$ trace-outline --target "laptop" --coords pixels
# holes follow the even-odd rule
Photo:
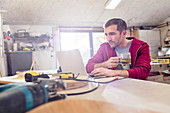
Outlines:
[[[62,51],[56,53],[57,57],[63,73],[67,73],[71,72],[75,74],[75,75],[79,74],[79,76],[84,76],[85,78],[85,76],[89,77],[84,66],[82,58],[79,50],[77,49],[74,50]],[[113,81],[114,80],[118,79],[118,77],[112,77],[102,76],[99,76],[95,77],[91,77],[97,80],[96,81],[100,82],[104,82],[104,83]]]
[[[60,65],[63,73],[67,73],[71,72],[75,74],[76,75],[80,74],[78,75],[83,76],[87,76],[87,73],[85,69],[81,55],[79,50],[78,49],[74,49],[74,50],[61,51],[56,53],[56,55],[58,59]]]

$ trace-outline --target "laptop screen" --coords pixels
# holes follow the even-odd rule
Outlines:
[[[80,76],[82,75],[87,76],[87,75],[83,62],[80,52],[78,49],[74,49],[76,50],[61,51],[56,53],[58,60],[62,70],[62,72],[66,73],[71,72],[75,74],[75,75],[80,74]]]

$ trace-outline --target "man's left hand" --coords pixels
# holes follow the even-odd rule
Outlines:
[[[107,76],[116,76],[116,72],[115,74],[114,70],[112,70],[105,68],[101,67],[101,68],[94,69],[90,74],[92,76],[104,76],[102,75]]]

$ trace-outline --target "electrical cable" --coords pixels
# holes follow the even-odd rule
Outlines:
[[[99,85],[99,83],[96,84],[98,85],[94,88],[90,90],[86,91],[84,91],[76,93],[68,93],[67,96],[71,96],[84,94],[91,92],[97,89],[98,89]]]
[[[72,80],[86,82],[93,82],[97,84],[98,85],[94,88],[90,90],[86,91],[84,91],[76,93],[67,93],[67,96],[79,95],[84,94],[91,92],[95,90],[99,87],[99,84],[104,84],[112,82],[119,80],[126,79],[124,78],[118,78],[118,77],[112,80],[105,82],[101,82],[93,80],[79,79],[77,79],[77,76],[76,78],[72,78],[62,79],[65,80]]]
[[[70,78],[65,78],[61,80],[73,80],[77,81],[88,82],[101,83],[103,84],[112,82],[118,80],[125,79],[123,78],[116,78],[112,80],[105,82],[101,82],[94,80],[88,80],[84,79]]]

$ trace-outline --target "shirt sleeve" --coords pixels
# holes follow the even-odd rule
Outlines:
[[[88,60],[88,62],[86,66],[86,69],[87,73],[90,73],[94,70],[94,66],[97,62],[98,63],[104,62],[104,58],[105,50],[106,49],[104,45],[103,46],[102,44],[96,53],[92,58]]]

